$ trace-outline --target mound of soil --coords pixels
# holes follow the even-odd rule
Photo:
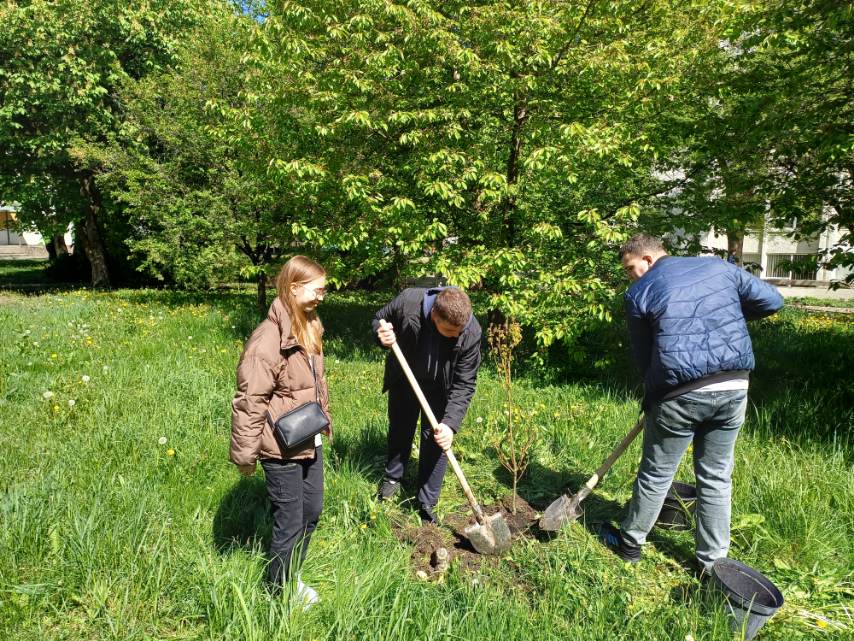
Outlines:
[[[411,559],[415,572],[422,571],[430,578],[436,579],[443,571],[437,568],[436,550],[444,547],[448,553],[448,561],[464,571],[476,573],[482,568],[484,563],[494,564],[498,557],[483,555],[475,551],[464,534],[464,529],[475,522],[472,512],[467,507],[449,515],[444,519],[441,527],[430,524],[416,527],[406,523],[393,523],[393,530],[400,541],[413,546]],[[506,496],[499,504],[483,506],[484,513],[488,516],[498,512],[502,513],[511,533],[512,540],[515,541],[529,533],[537,520],[537,512],[521,497],[516,496],[516,514],[512,513],[513,496]]]

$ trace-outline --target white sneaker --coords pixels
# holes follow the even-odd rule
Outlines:
[[[303,603],[303,610],[308,610],[313,605],[319,601],[319,597],[316,591],[311,587],[307,585],[298,576],[297,585],[297,590],[295,594],[295,598]]]

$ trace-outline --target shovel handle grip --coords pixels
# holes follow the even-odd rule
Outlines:
[[[391,345],[392,350],[397,358],[402,369],[420,403],[421,407],[431,426],[435,430],[438,426],[438,422],[397,342]],[[475,515],[477,521],[481,526],[486,522],[483,512],[472,491],[454,454],[450,448],[444,451],[453,470],[458,479]]]

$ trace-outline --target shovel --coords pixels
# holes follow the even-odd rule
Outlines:
[[[622,455],[627,448],[642,430],[644,422],[642,415],[634,427],[623,439],[615,449],[575,495],[567,493],[562,495],[548,506],[539,522],[540,529],[547,531],[557,531],[568,522],[575,521],[582,513],[581,504],[592,491],[618,458]]]
[[[500,512],[489,516],[485,516],[470,487],[451,449],[446,449],[444,453],[458,479],[474,513],[477,523],[464,528],[464,533],[476,551],[482,554],[493,555],[499,555],[509,549],[511,542],[511,535],[508,526]],[[434,431],[438,426],[438,422],[396,341],[391,347],[396,356],[398,361],[421,405],[423,411]]]

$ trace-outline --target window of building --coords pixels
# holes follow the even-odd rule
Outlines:
[[[770,278],[786,278],[798,280],[816,280],[817,276],[817,256],[813,254],[768,254],[768,263],[765,277]]]

